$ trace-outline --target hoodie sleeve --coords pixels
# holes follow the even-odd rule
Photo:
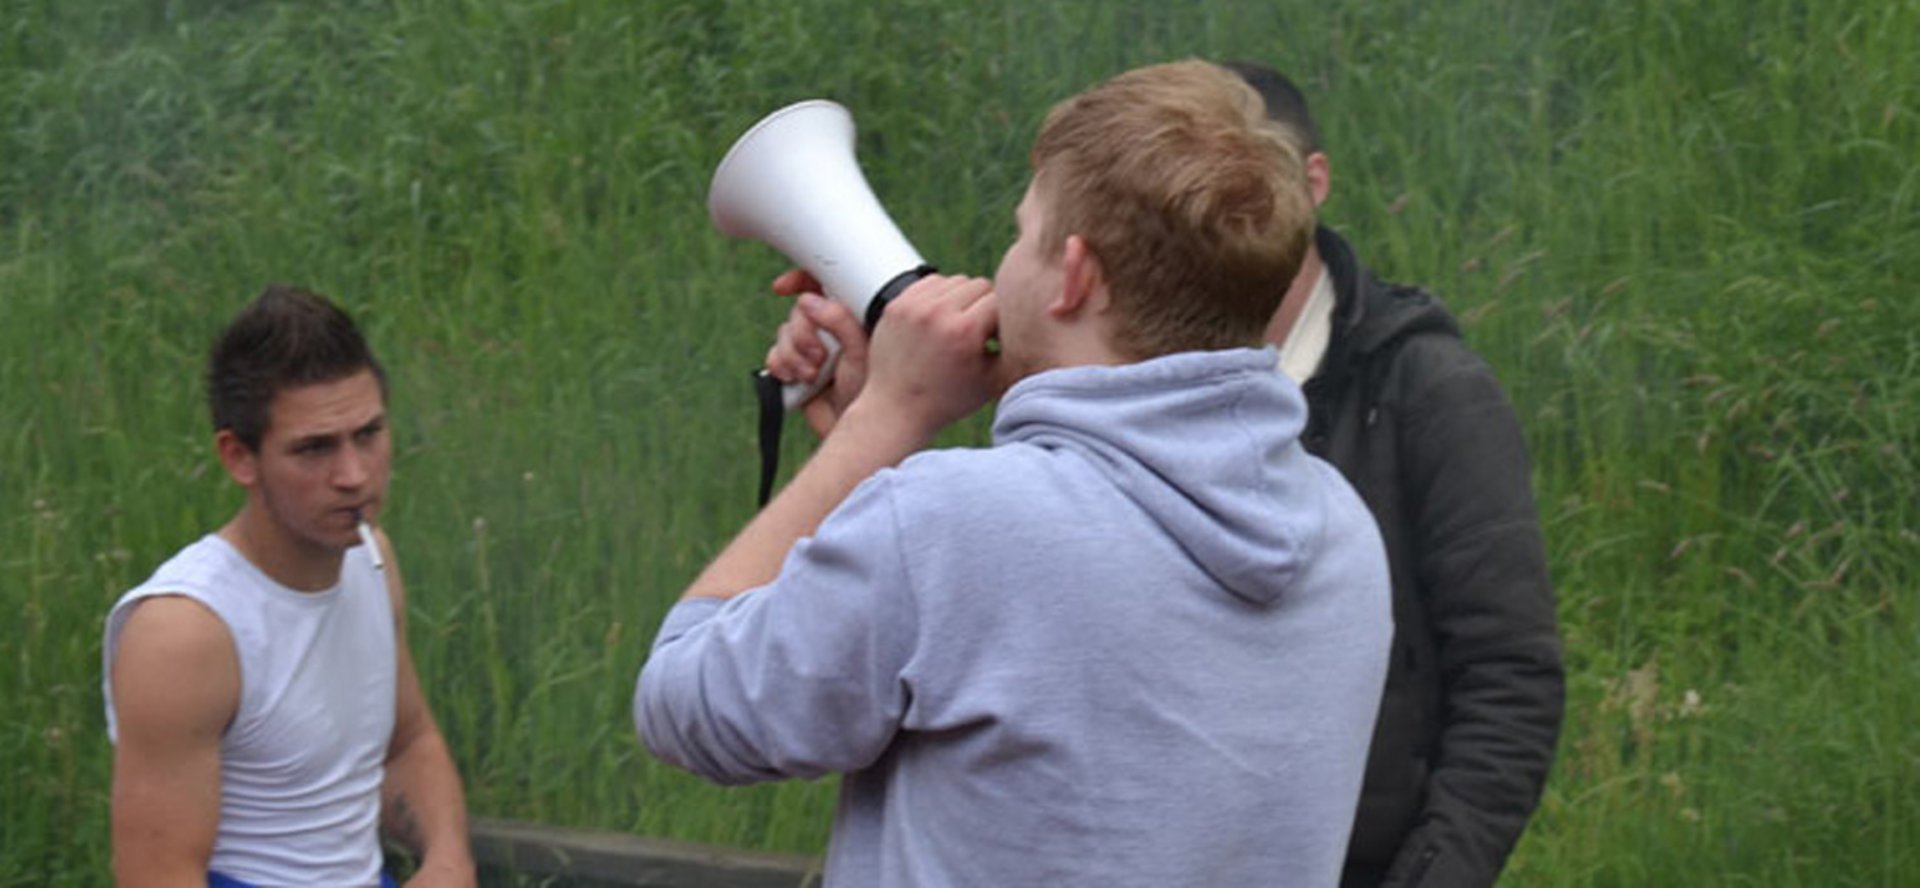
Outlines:
[[[916,621],[893,512],[888,474],[884,473],[858,488],[823,524],[815,536],[798,541],[774,582],[729,600],[689,599],[673,607],[664,622],[638,680],[633,706],[636,728],[646,747],[662,759],[720,784],[737,784],[858,770],[874,762],[891,743],[910,698],[900,676],[912,652]]]
[[[1444,367],[1411,402],[1420,406],[1402,432],[1421,446],[1405,449],[1402,479],[1415,533],[1419,572],[1444,687],[1443,718],[1423,809],[1386,880],[1388,885],[1491,885],[1524,829],[1549,773],[1561,722],[1564,695],[1561,655],[1543,540],[1532,493],[1527,450],[1515,412],[1489,368],[1476,357],[1467,362],[1428,361],[1426,367]]]

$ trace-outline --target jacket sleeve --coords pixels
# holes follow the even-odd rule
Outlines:
[[[636,728],[644,744],[658,757],[720,784],[737,784],[856,770],[875,762],[891,742],[909,699],[899,676],[913,648],[915,620],[884,477],[863,484],[823,525],[815,536],[797,542],[774,583],[728,600],[688,599],[669,612],[638,679],[633,706]]]
[[[1386,885],[1492,886],[1538,802],[1554,756],[1564,702],[1562,661],[1543,540],[1531,487],[1527,451],[1515,412],[1491,371],[1478,357],[1468,353],[1441,363],[1443,371],[1411,382],[1416,391],[1403,432],[1417,446],[1403,447],[1402,482],[1416,542],[1416,569],[1434,639],[1443,696],[1439,734],[1422,810],[1388,874]]]

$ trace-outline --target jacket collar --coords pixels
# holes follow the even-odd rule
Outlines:
[[[1322,224],[1315,229],[1315,244],[1333,282],[1336,296],[1332,340],[1322,369],[1342,372],[1399,339],[1416,332],[1440,331],[1459,336],[1458,327],[1437,298],[1423,289],[1381,282],[1360,262],[1348,242],[1334,230]]]

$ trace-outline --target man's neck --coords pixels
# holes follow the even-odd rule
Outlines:
[[[1050,370],[1084,366],[1116,366],[1132,363],[1138,360],[1115,348],[1110,316],[1088,310],[1067,319],[1047,318],[1035,336],[1030,337],[1022,354],[1008,355],[1003,353],[997,388],[1002,392],[1024,378]]]
[[[324,592],[338,583],[343,553],[314,546],[294,538],[276,523],[260,504],[249,502],[217,533],[251,563],[273,580],[293,590],[305,592]]]
[[[1310,242],[1306,254],[1279,307],[1273,316],[1263,338],[1269,343],[1277,347],[1284,345],[1288,335],[1299,320],[1321,276],[1324,266],[1316,245]]]

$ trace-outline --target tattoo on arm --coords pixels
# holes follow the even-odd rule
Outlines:
[[[421,850],[423,838],[419,823],[404,793],[395,793],[385,814],[385,825],[390,836],[417,852]]]

